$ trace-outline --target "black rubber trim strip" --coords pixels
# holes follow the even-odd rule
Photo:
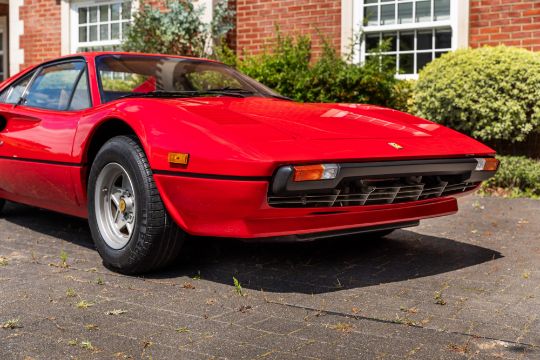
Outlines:
[[[213,174],[209,174],[186,172],[179,172],[164,170],[152,170],[154,174],[160,175],[175,176],[179,177],[200,178],[207,179],[224,180],[247,181],[269,181],[272,177],[256,176],[245,176],[229,175]]]
[[[59,162],[61,161],[50,161],[46,160],[34,159],[22,158],[16,157],[0,156],[0,159],[25,162],[37,163],[55,165],[65,166],[78,167],[82,167],[85,165],[81,163]]]
[[[362,234],[367,234],[371,232],[402,229],[403,228],[418,226],[420,223],[419,219],[414,221],[399,222],[355,228],[328,231],[302,234],[279,236],[263,237],[243,239],[246,242],[261,242],[259,243],[272,242],[274,243],[279,242],[307,242],[321,239]]]
[[[441,175],[449,175],[462,174],[465,176],[470,177],[476,168],[477,162],[474,158],[454,158],[446,159],[407,160],[352,163],[338,163],[340,169],[337,178],[330,180],[326,180],[295,182],[292,179],[293,169],[292,165],[280,167],[274,175],[271,188],[274,195],[286,194],[293,192],[328,189],[334,189],[344,178],[380,178],[388,176]]]

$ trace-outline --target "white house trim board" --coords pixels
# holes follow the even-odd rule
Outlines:
[[[352,49],[350,48],[353,46],[354,38],[354,0],[341,0],[341,55],[344,56],[349,54]]]
[[[20,67],[24,62],[24,50],[20,48],[20,36],[24,34],[24,24],[22,20],[20,20],[19,13],[19,8],[23,5],[24,1],[22,0],[10,0],[9,5],[9,71],[10,75],[16,74],[21,70]]]
[[[61,55],[67,55],[71,53],[70,37],[71,31],[70,23],[71,19],[70,14],[70,7],[71,5],[69,0],[61,0],[61,9],[60,7],[61,15]]]

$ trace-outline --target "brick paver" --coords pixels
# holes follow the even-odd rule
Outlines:
[[[94,250],[86,223],[82,220],[28,207],[10,204],[0,224],[0,359],[58,359],[62,358],[157,359],[332,359],[415,358],[450,359],[495,357],[513,359],[540,358],[540,202],[534,200],[469,197],[460,200],[461,209],[458,215],[423,222],[420,227],[399,231],[382,240],[359,236],[302,244],[258,244],[216,239],[195,239],[188,244],[181,258],[173,268],[143,277],[122,276],[107,270]],[[241,296],[233,285],[233,276],[239,280],[243,289]],[[63,266],[60,255],[63,250],[67,255],[67,266]]]

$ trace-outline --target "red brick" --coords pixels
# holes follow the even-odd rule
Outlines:
[[[534,0],[470,0],[470,41],[469,45],[472,47],[479,47],[485,45],[491,45],[504,44],[510,46],[520,46],[537,51],[540,44],[540,37],[535,35],[540,25],[540,1]]]
[[[262,52],[271,44],[274,39],[277,25],[283,35],[293,35],[304,34],[311,37],[315,55],[321,54],[323,42],[319,33],[331,40],[331,44],[338,50],[340,49],[341,33],[341,0],[237,0],[236,6],[237,20],[236,32],[237,36],[235,47],[240,53],[244,51],[249,54]],[[257,28],[258,38],[250,37],[249,42],[245,35],[253,28]],[[250,9],[244,7],[249,3]]]

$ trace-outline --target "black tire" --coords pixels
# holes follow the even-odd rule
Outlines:
[[[0,200],[0,214],[1,214],[3,209],[5,205],[5,200],[1,199]]]
[[[176,225],[166,210],[156,187],[151,170],[144,152],[135,137],[119,136],[111,139],[101,148],[92,164],[88,184],[88,200],[89,224],[95,245],[105,264],[113,270],[126,274],[139,274],[163,268],[175,260],[181,248],[186,236],[185,232]],[[127,243],[123,248],[115,249],[107,244],[97,222],[96,203],[96,182],[103,168],[111,163],[118,164],[123,167],[133,184],[133,190],[137,203],[134,212],[133,228]]]

